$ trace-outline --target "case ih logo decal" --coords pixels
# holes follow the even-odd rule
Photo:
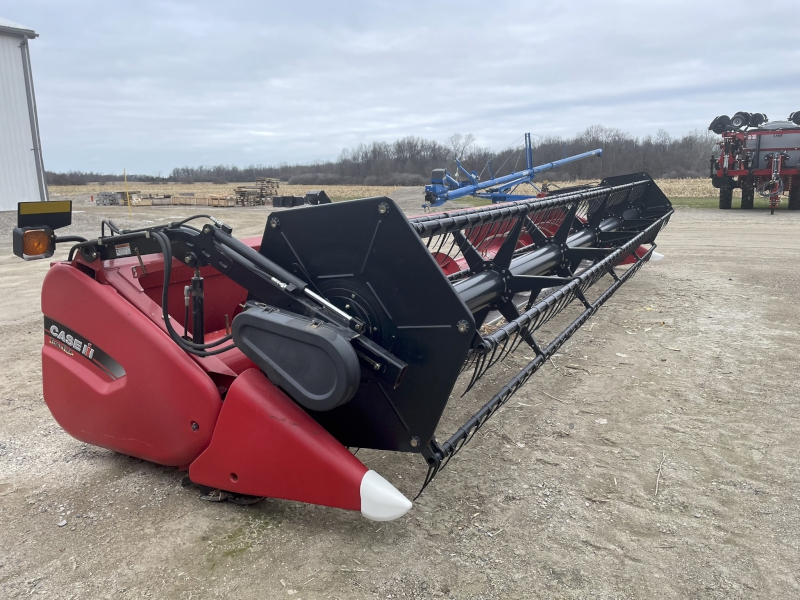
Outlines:
[[[88,360],[100,368],[113,380],[117,379],[125,375],[125,371],[121,365],[101,350],[74,332],[53,320],[45,316],[44,327],[49,343],[59,348],[67,354],[73,356],[77,354]]]

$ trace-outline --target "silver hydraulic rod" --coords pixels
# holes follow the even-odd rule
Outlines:
[[[320,296],[307,287],[302,290],[306,295],[327,309],[346,320],[349,323],[355,321],[355,318],[339,308],[321,296]]]

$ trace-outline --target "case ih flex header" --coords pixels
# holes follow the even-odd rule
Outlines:
[[[135,457],[188,470],[192,482],[215,491],[218,498],[274,497],[361,511],[368,519],[392,520],[409,511],[412,503],[386,480],[362,464],[349,448],[369,448],[421,454],[429,468],[423,487],[503,404],[653,255],[656,237],[673,212],[669,201],[646,173],[608,178],[590,190],[408,219],[391,199],[382,197],[290,209],[269,216],[262,239],[237,240],[226,224],[205,215],[127,232],[104,220],[100,238],[58,237],[53,231],[72,222],[70,202],[20,203],[13,252],[24,259],[50,258],[57,244],[71,244],[68,259],[53,263],[43,283],[44,342],[42,360],[44,399],[57,422],[76,439]],[[485,374],[523,345],[531,349],[535,357],[444,442],[434,436],[448,399],[474,387]],[[547,322],[560,333],[545,340],[541,328]]]
[[[733,189],[739,187],[742,191],[741,209],[753,209],[755,193],[768,198],[772,215],[780,202],[782,195],[788,195],[788,209],[800,211],[800,110],[789,114],[788,120],[769,123],[765,114],[737,112],[732,119],[726,115],[716,117],[709,126],[709,130],[721,135],[719,156],[712,156],[710,163],[710,173],[713,185],[719,189],[719,209],[730,209],[732,205]]]

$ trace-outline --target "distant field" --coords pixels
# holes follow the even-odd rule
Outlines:
[[[695,208],[718,209],[718,197],[681,197],[671,196],[669,198],[673,206],[683,206]],[[488,200],[470,197],[458,199],[458,203],[476,207],[491,204]],[[765,210],[769,209],[769,204],[767,200],[761,198],[757,198],[754,203],[754,210]],[[736,210],[740,209],[740,195],[738,199],[735,198],[732,208]],[[787,208],[785,198],[779,207],[779,211]]]
[[[159,184],[155,185],[139,183],[128,183],[129,192],[137,191],[143,194],[169,194],[194,193],[198,198],[212,195],[223,196],[232,195],[236,187],[247,185],[256,185],[252,183],[239,183],[222,185],[207,183],[185,184]],[[340,185],[318,186],[280,184],[280,195],[303,195],[308,191],[314,189],[324,189],[331,199],[350,199],[354,198],[389,195],[396,187],[386,186],[354,186]],[[125,191],[124,183],[110,183],[105,185],[93,184],[78,186],[49,186],[50,194],[63,196],[92,195],[100,192]]]
[[[219,185],[208,183],[184,184],[158,184],[128,183],[129,191],[138,191],[144,194],[168,194],[193,193],[198,196],[219,195],[223,196],[233,194],[233,189],[241,185],[255,185],[240,183]],[[324,189],[331,198],[351,198],[386,195],[396,188],[391,186],[314,185],[292,185],[282,184],[279,191],[283,195],[302,195],[310,189]],[[662,179],[656,181],[668,196],[701,198],[706,197],[716,197],[718,192],[713,187],[709,179],[699,178],[695,179]],[[118,182],[103,185],[91,184],[80,186],[49,186],[50,194],[66,196],[93,194],[103,191],[111,191],[124,190],[124,184]],[[552,187],[586,184],[596,184],[598,181],[574,181],[570,182],[554,182]]]
[[[706,178],[683,178],[679,179],[656,179],[655,181],[668,197],[714,198],[718,197],[718,190],[712,186],[710,179]],[[551,182],[551,189],[555,190],[561,187],[569,187],[579,185],[595,185],[599,182],[596,180],[576,180],[578,181],[560,182]],[[531,186],[520,186],[519,190],[533,191]]]
[[[718,208],[718,190],[713,187],[709,179],[698,178],[696,179],[663,179],[655,181],[674,204],[698,208]],[[319,186],[281,184],[280,195],[303,195],[311,189],[324,189],[333,200],[343,200],[375,196],[389,196],[399,188],[388,186],[327,185]],[[193,193],[199,197],[213,195],[224,196],[233,194],[234,187],[253,184],[232,184],[220,185],[207,183],[187,184],[161,184],[155,185],[130,183],[129,190],[146,194],[170,194]],[[60,196],[72,196],[96,194],[102,191],[113,191],[124,190],[124,185],[114,183],[105,185],[93,184],[82,186],[49,186],[50,194],[55,197]],[[552,188],[586,184],[595,185],[598,181],[574,181],[570,182],[553,182]],[[474,198],[463,198],[458,200],[459,204],[467,204],[473,206],[486,205],[487,201]],[[768,202],[756,195],[755,208],[765,209],[769,207]],[[734,190],[733,209],[739,209],[741,190]],[[519,186],[518,193],[535,192],[531,186]],[[785,200],[779,208],[783,209],[787,206]]]

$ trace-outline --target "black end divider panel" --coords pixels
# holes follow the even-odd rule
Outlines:
[[[475,332],[473,317],[399,207],[389,198],[379,197],[286,210],[271,216],[266,227],[260,250],[262,254],[309,283],[312,289],[340,308],[366,322],[371,339],[408,364],[406,375],[396,390],[380,382],[363,366],[360,387],[350,402],[327,412],[308,412],[345,446],[419,452],[428,446],[468,352]]]

